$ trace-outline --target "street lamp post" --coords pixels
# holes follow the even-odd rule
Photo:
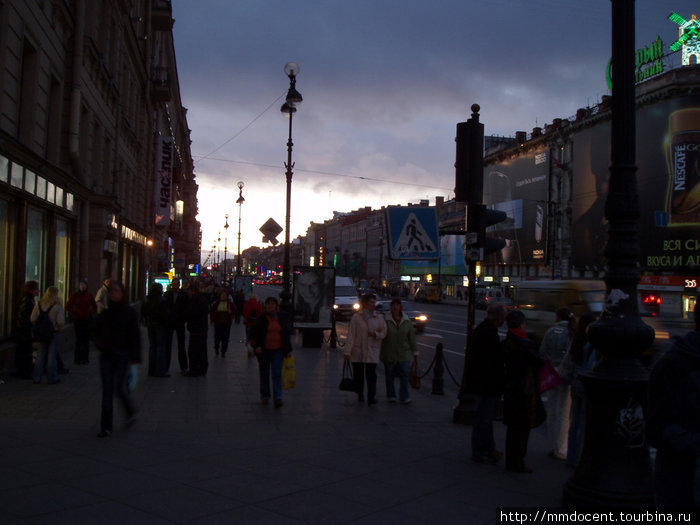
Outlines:
[[[227,235],[229,226],[228,221],[228,214],[225,214],[225,223],[224,227],[225,231],[225,235],[224,256],[224,270],[223,272],[224,280],[227,280],[227,275],[228,277],[227,270]]]
[[[242,272],[241,263],[241,206],[245,200],[242,194],[242,189],[244,186],[244,182],[240,180],[237,184],[239,191],[239,197],[236,202],[239,206],[238,234],[237,260],[236,273],[237,276],[241,276]]]
[[[296,105],[302,102],[303,99],[301,95],[296,89],[295,85],[297,76],[300,68],[295,62],[290,62],[285,65],[284,70],[290,81],[290,85],[287,93],[285,102],[281,108],[281,112],[287,114],[289,118],[289,132],[287,144],[287,162],[285,163],[286,173],[286,205],[285,228],[285,240],[283,270],[283,290],[280,295],[281,299],[281,310],[289,314],[291,310],[290,269],[290,219],[291,197],[291,187],[293,174],[292,169],[294,165],[292,161],[292,129],[293,113],[296,112]]]
[[[638,314],[637,287],[639,279],[639,246],[637,228],[640,209],[636,175],[635,112],[635,25],[634,0],[612,0],[612,61],[614,68],[612,96],[611,157],[609,189],[605,209],[605,216],[609,222],[608,241],[604,254],[607,260],[605,308],[600,318],[589,326],[588,333],[592,346],[604,356],[591,371],[580,375],[586,391],[587,403],[584,444],[581,459],[575,471],[564,486],[564,502],[569,508],[624,509],[644,509],[652,504],[652,470],[645,434],[644,415],[648,374],[639,361],[639,357],[653,342],[654,330],[643,322]]]

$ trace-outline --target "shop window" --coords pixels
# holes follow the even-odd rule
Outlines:
[[[63,220],[56,220],[56,239],[54,261],[54,285],[58,288],[60,300],[65,304],[68,297],[69,253],[69,227],[67,222]]]
[[[4,200],[0,200],[0,337],[10,336],[11,332],[11,318],[10,313],[14,311],[13,299],[13,295],[8,287],[10,280],[11,263],[12,259],[9,248],[10,244],[9,207],[8,202]]]
[[[46,283],[44,282],[45,272],[45,263],[46,241],[44,214],[36,210],[30,210],[27,213],[27,228],[25,281],[31,280],[35,280],[40,283],[42,293]]]

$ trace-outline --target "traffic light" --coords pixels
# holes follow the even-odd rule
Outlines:
[[[487,208],[486,205],[479,203],[469,203],[467,206],[467,220],[466,229],[467,233],[468,259],[482,261],[490,254],[505,248],[506,240],[493,237],[487,237],[486,232],[487,228],[506,220],[507,216],[506,212]]]
[[[458,123],[456,128],[455,195],[455,200],[459,202],[472,203],[478,203],[482,201],[483,183],[483,147],[484,125],[479,122],[479,106],[475,103],[471,108],[473,112],[471,118],[466,122]]]

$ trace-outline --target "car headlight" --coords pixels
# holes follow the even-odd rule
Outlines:
[[[359,310],[360,308],[360,304],[358,303],[354,303],[353,306],[353,310]]]
[[[334,304],[333,307],[334,310],[336,310],[340,307],[336,304]]]
[[[427,316],[425,315],[420,315],[416,317],[417,322],[418,321],[425,322],[427,321]]]

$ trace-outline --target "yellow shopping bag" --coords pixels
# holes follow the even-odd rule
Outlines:
[[[285,390],[295,388],[296,384],[296,380],[295,363],[293,355],[290,354],[284,358],[283,362],[282,371],[282,388]]]

